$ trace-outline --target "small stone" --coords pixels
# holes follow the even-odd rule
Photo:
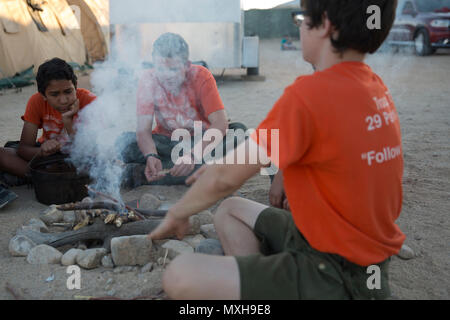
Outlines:
[[[397,255],[400,258],[405,260],[409,260],[414,258],[415,257],[415,253],[414,252],[411,248],[404,244],[403,245],[400,251]]]
[[[162,245],[163,250],[164,249],[168,249],[168,253],[167,257],[171,259],[173,259],[178,255],[184,253],[193,253],[194,249],[188,244],[184,242],[176,240],[171,240]],[[165,250],[162,251],[165,252]]]
[[[75,224],[76,220],[76,215],[74,211],[65,211],[67,212],[63,212],[63,221],[64,223],[68,223]]]
[[[91,269],[95,268],[99,266],[102,258],[107,254],[107,250],[103,248],[97,248],[95,249],[89,249],[84,251],[78,255],[77,254],[76,262],[78,265],[86,269]]]
[[[114,265],[111,255],[106,255],[102,258],[101,262],[102,266],[106,268],[114,268]]]
[[[205,210],[197,214],[200,220],[200,224],[202,225],[209,224],[213,224],[214,216],[209,210]]]
[[[84,242],[80,242],[77,247],[78,249],[83,250],[87,250],[87,246]]]
[[[142,273],[151,272],[153,268],[153,264],[154,263],[150,262],[148,263],[144,266],[142,267],[141,272]]]
[[[143,209],[151,210],[155,210],[158,209],[162,202],[158,198],[153,195],[149,193],[145,193],[147,194],[142,195],[139,201],[139,207]]]
[[[62,253],[50,246],[46,245],[39,245],[30,250],[30,251],[27,257],[27,262],[31,264],[57,264],[61,263]]]
[[[203,235],[197,234],[199,235],[191,235],[187,236],[181,240],[187,243],[194,248],[198,246],[205,238]]]
[[[151,257],[152,241],[145,235],[135,235],[137,236],[119,237],[113,238],[111,241],[111,255],[113,261],[116,266],[132,266],[137,265],[142,266],[150,262]]]
[[[112,289],[108,291],[107,294],[109,296],[114,296],[116,293],[117,292],[113,289]]]
[[[188,235],[195,235],[200,233],[201,222],[199,217],[197,216],[199,215],[193,215],[189,217],[189,221],[190,227],[186,233]]]
[[[84,203],[90,203],[94,202],[93,199],[88,196],[88,197],[83,198],[81,202]]]
[[[83,253],[83,250],[73,248],[69,250],[62,256],[61,260],[61,264],[65,266],[69,266],[77,264],[76,263],[77,256],[82,253]]]
[[[44,233],[48,233],[48,229],[46,224],[40,219],[37,219],[33,218],[25,225],[36,229],[35,230],[35,231]]]
[[[205,224],[200,227],[200,233],[207,238],[217,239],[218,241],[218,236],[215,229],[214,224]]]
[[[200,253],[212,255],[224,255],[224,252],[221,244],[219,240],[213,239],[204,239],[200,244],[195,247],[195,251],[196,253]]]
[[[56,210],[57,205],[51,205],[51,206],[42,212],[41,212],[39,217],[47,226],[51,226],[53,223],[57,223],[63,221],[63,213],[57,209]]]
[[[157,259],[157,263],[159,266],[163,266],[163,267],[168,265],[171,261],[172,260],[168,258],[164,259],[164,257],[160,257]]]
[[[113,273],[119,274],[129,272],[133,272],[137,271],[137,268],[133,266],[120,266],[115,268],[114,269]]]
[[[37,246],[37,244],[27,237],[22,235],[17,235],[12,238],[9,243],[9,252],[14,256],[20,256],[24,257],[28,256],[30,250]]]

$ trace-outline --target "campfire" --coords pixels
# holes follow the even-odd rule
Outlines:
[[[73,230],[78,230],[86,226],[93,224],[96,218],[101,219],[106,224],[113,224],[119,228],[125,223],[138,221],[156,217],[162,217],[166,214],[166,210],[142,210],[138,209],[138,202],[136,203],[137,207],[135,209],[129,205],[122,203],[118,200],[106,194],[95,190],[88,186],[86,187],[90,194],[94,195],[94,199],[107,199],[100,201],[95,201],[92,197],[87,197],[80,202],[64,204],[62,205],[56,206],[56,209],[62,211],[75,211],[75,221]],[[53,224],[62,226],[65,224]]]

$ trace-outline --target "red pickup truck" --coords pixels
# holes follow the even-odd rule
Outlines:
[[[424,56],[432,54],[439,48],[450,48],[450,0],[399,0],[395,22],[388,39],[388,43],[395,46],[404,45],[413,46],[417,55]]]

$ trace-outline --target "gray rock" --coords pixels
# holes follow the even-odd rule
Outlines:
[[[9,245],[9,252],[14,256],[21,256],[25,257],[29,255],[30,250],[37,246],[32,240],[25,236],[21,235],[17,235],[10,240]]]
[[[133,266],[137,265],[142,266],[150,262],[151,258],[152,241],[148,239],[146,235],[135,235],[137,236],[119,237],[113,238],[111,241],[111,254],[113,261],[116,266]]]
[[[52,225],[54,223],[62,222],[63,220],[63,213],[60,211],[56,209],[57,205],[51,205],[51,206],[42,212],[40,214],[39,218],[48,226]]]
[[[414,252],[411,248],[404,244],[403,245],[400,251],[397,255],[400,258],[405,260],[409,260],[414,258],[415,257],[415,253]]]
[[[118,266],[120,267],[115,267],[113,272],[117,274],[119,274],[129,272],[136,272],[138,269],[138,267],[134,266]]]
[[[186,233],[188,235],[195,235],[200,233],[200,226],[201,226],[199,217],[197,215],[193,215],[189,217],[189,221],[190,227]]]
[[[154,263],[150,262],[148,263],[144,266],[142,267],[141,272],[142,273],[151,272],[153,268],[153,264]]]
[[[216,232],[215,228],[213,224],[205,224],[200,227],[200,233],[207,238],[217,239],[218,241],[218,236]]]
[[[162,257],[159,257],[157,260],[157,264],[160,266],[164,267],[168,265],[171,261],[171,259]]]
[[[114,265],[111,255],[106,255],[102,258],[101,262],[102,266],[106,268],[114,268]]]
[[[77,264],[76,263],[77,256],[82,253],[83,253],[83,250],[73,248],[69,250],[62,256],[61,260],[61,264],[65,266],[69,266]]]
[[[48,229],[46,224],[40,219],[36,219],[34,218],[32,219],[25,225],[35,229],[35,231],[39,232],[48,233]]]
[[[213,239],[205,239],[205,240],[201,242],[198,246],[195,247],[195,251],[196,253],[200,253],[212,255],[224,255],[224,252],[221,244],[219,240]]]
[[[117,292],[113,289],[112,289],[108,291],[107,294],[109,296],[114,296],[116,293]]]
[[[76,220],[76,215],[74,211],[65,211],[67,212],[63,212],[63,221],[64,223],[68,223],[75,224]]]
[[[95,268],[99,266],[102,258],[107,254],[107,250],[103,248],[97,248],[93,249],[89,249],[84,251],[78,255],[77,256],[76,261],[79,266],[84,268],[87,269],[91,269]]]
[[[198,234],[199,235],[190,235],[183,238],[182,241],[183,241],[187,243],[194,248],[202,242],[206,238],[202,235]]]
[[[46,245],[39,245],[31,249],[27,257],[27,262],[31,264],[59,264],[61,260],[62,256],[62,253],[50,246]]]
[[[143,195],[142,195],[139,201],[139,207],[144,209],[151,210],[156,210],[160,206],[162,202],[156,197],[151,194],[147,193]]]
[[[200,220],[200,224],[202,225],[209,224],[213,224],[214,216],[209,210],[205,210],[197,214]]]
[[[167,256],[169,259],[173,259],[178,255],[184,253],[193,253],[194,251],[192,247],[188,244],[182,241],[174,240],[170,240],[162,245],[162,248],[167,250],[162,250],[162,253],[163,251],[165,256],[165,251],[168,250],[168,252]]]

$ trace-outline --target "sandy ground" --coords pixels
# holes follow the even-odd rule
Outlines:
[[[449,299],[450,277],[450,219],[450,161],[450,114],[449,110],[450,94],[450,51],[444,51],[430,57],[420,58],[409,54],[401,55],[378,54],[369,58],[368,63],[386,82],[396,102],[402,126],[405,166],[403,211],[397,223],[407,236],[406,242],[417,254],[416,258],[405,261],[393,256],[390,273],[390,282],[394,299]],[[126,298],[155,294],[160,290],[162,269],[158,266],[153,272],[142,275],[137,272],[118,274],[102,267],[91,271],[82,270],[82,290],[70,291],[66,288],[66,268],[59,266],[38,266],[28,264],[24,258],[13,258],[8,251],[8,242],[19,227],[38,214],[45,206],[35,200],[34,191],[23,187],[13,189],[21,198],[0,211],[0,299],[13,299],[11,292],[6,289],[7,284],[25,299],[73,299],[75,295],[90,296],[106,296],[106,281],[113,277],[115,296]],[[279,40],[268,40],[261,43],[261,74],[266,77],[266,81],[242,81],[235,77],[245,72],[238,70],[227,70],[224,77],[218,79],[219,91],[231,118],[246,123],[248,127],[256,127],[290,83],[299,75],[311,73],[311,67],[301,60],[300,52],[279,52]],[[8,140],[19,139],[22,126],[21,116],[29,96],[36,91],[36,87],[27,87],[18,93],[13,90],[0,91],[0,145]],[[243,196],[268,204],[269,178],[257,176],[245,184],[239,191]],[[165,189],[168,198],[176,198],[186,191],[184,187],[172,191]],[[89,76],[80,78],[80,87],[89,87]],[[51,283],[44,281],[53,274],[55,278]],[[213,70],[215,74],[220,74],[222,70]],[[155,193],[163,190],[155,187]]]

